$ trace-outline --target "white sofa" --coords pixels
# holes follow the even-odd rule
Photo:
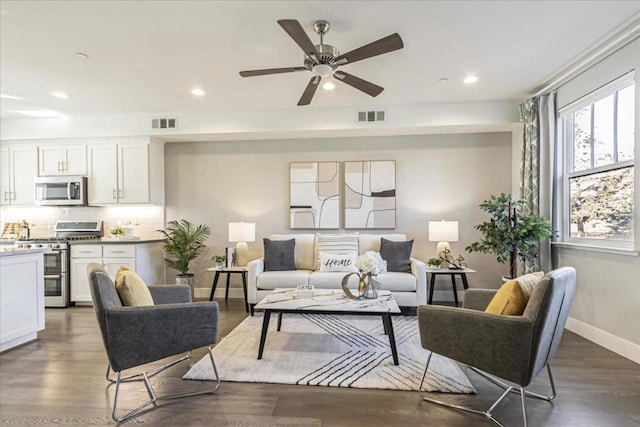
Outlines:
[[[247,297],[251,308],[275,288],[295,288],[300,285],[311,285],[319,289],[341,289],[342,278],[348,273],[338,272],[321,272],[316,270],[316,234],[278,234],[269,236],[270,240],[284,240],[295,239],[295,248],[294,261],[296,270],[284,271],[264,271],[264,258],[251,261],[248,265]],[[415,309],[404,310],[426,304],[427,300],[426,267],[424,262],[411,258],[411,273],[391,272],[379,273],[376,278],[381,285],[381,289],[390,290],[399,305],[404,311],[413,312]],[[407,241],[406,236],[402,234],[358,234],[358,253],[363,254],[368,251],[374,251],[379,252],[381,238],[393,241]],[[357,288],[358,278],[354,275],[349,278],[349,287]]]

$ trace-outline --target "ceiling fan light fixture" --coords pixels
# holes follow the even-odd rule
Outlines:
[[[59,91],[54,91],[56,92],[51,92],[51,95],[58,98],[63,99],[68,99],[69,97],[69,95],[63,92]]]
[[[332,81],[328,81],[324,83],[322,87],[323,87],[324,90],[329,90],[327,91],[334,90],[336,86],[335,85]]]
[[[312,71],[316,76],[326,77],[332,75],[333,71],[333,69],[331,65],[327,64],[317,64],[313,66]]]
[[[470,75],[466,77],[465,77],[463,81],[463,83],[468,84],[472,84],[477,82],[478,81],[478,77],[474,75]]]

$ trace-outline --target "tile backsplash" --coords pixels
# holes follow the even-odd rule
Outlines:
[[[30,225],[30,235],[35,238],[48,237],[55,235],[54,227],[57,220],[103,220],[104,235],[108,236],[111,229],[117,225],[123,225],[129,220],[133,229],[133,235],[145,239],[162,237],[156,230],[164,228],[164,208],[160,206],[138,206],[134,207],[114,206],[112,207],[5,207],[0,209],[0,222],[4,224],[10,222],[20,222],[25,219]]]

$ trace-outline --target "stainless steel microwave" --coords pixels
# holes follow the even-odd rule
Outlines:
[[[80,176],[52,176],[48,177],[41,177],[35,178],[35,204],[39,205],[54,206],[85,206],[87,203],[87,178]]]

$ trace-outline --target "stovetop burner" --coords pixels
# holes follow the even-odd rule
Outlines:
[[[71,221],[61,220],[56,222],[55,227],[56,236],[36,237],[16,240],[16,244],[20,247],[31,247],[33,243],[36,243],[32,246],[41,247],[45,245],[52,248],[51,244],[63,244],[70,241],[80,240],[97,239],[102,237],[102,221]]]
[[[99,239],[101,236],[92,234],[90,235],[75,235],[59,236],[39,237],[35,237],[20,239],[16,241],[16,243],[27,242],[41,242],[45,243],[52,242],[65,242],[69,241],[82,240]]]

